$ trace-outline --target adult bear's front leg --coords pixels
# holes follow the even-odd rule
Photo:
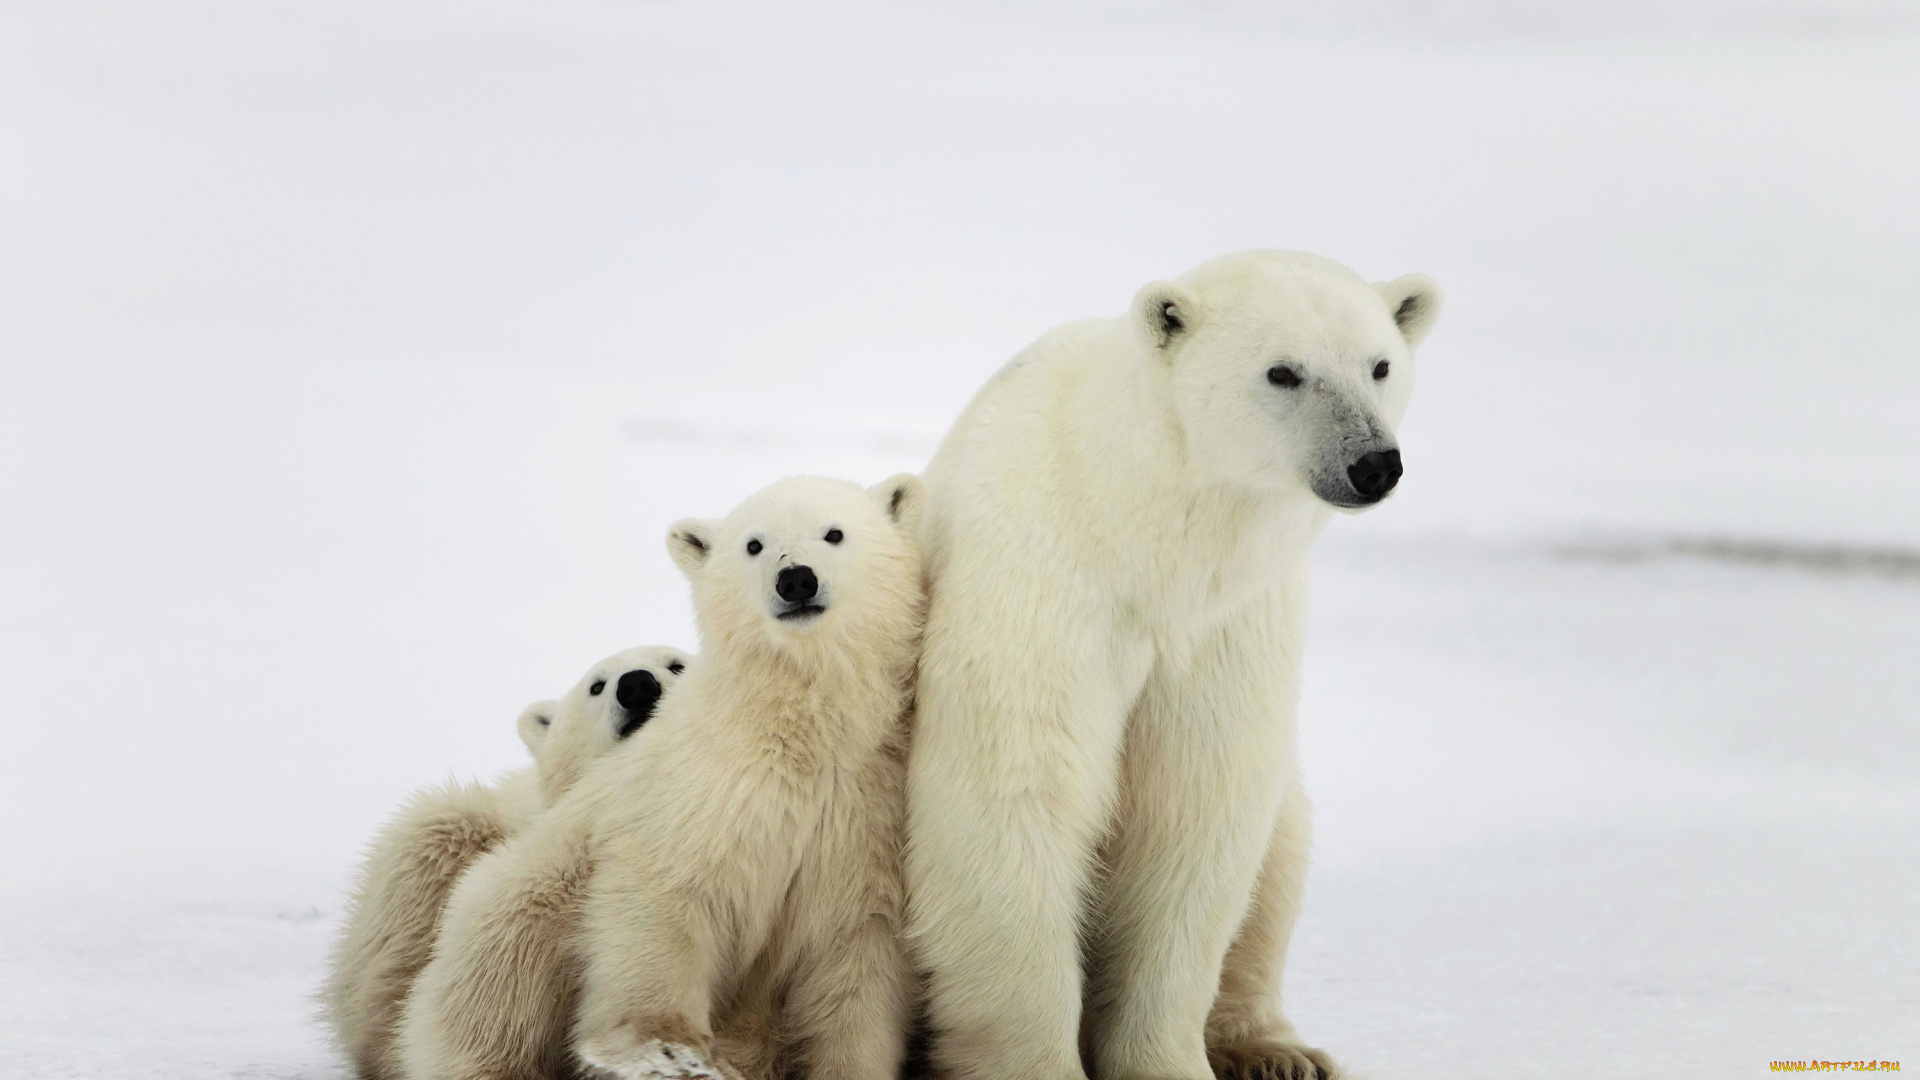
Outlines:
[[[1225,959],[1217,998],[1207,1024],[1208,1058],[1218,1080],[1332,1080],[1341,1074],[1324,1052],[1304,1044],[1282,1011],[1281,985],[1290,937],[1304,895],[1310,828],[1310,804],[1297,776],[1288,787],[1248,912]]]
[[[1186,656],[1164,656],[1149,681],[1127,739],[1121,796],[1106,854],[1109,871],[1090,957],[1094,980],[1089,997],[1088,1049],[1099,1080],[1149,1078],[1213,1079],[1205,1034],[1230,944],[1245,921],[1285,793],[1295,773],[1294,703],[1300,640],[1297,599],[1276,591],[1216,628]]]
[[[1009,594],[949,580],[936,592],[918,682],[918,712],[909,768],[908,878],[913,942],[925,971],[935,1064],[955,1080],[1084,1080],[1078,1045],[1082,984],[1079,944],[1093,849],[1109,820],[1125,717],[1150,662],[1146,645],[1121,646],[1100,616],[1059,603],[1046,610],[987,610],[982,596]],[[1059,596],[1058,582],[1038,582],[1025,596]]]

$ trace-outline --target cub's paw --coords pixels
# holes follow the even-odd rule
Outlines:
[[[652,1040],[641,1045],[630,1059],[631,1065],[629,1075],[635,1080],[735,1080],[723,1066],[710,1062],[701,1052],[687,1045],[661,1040]]]
[[[1209,1063],[1218,1080],[1341,1080],[1342,1073],[1325,1052],[1295,1043],[1270,1040],[1255,1040],[1207,1047]]]
[[[583,1044],[579,1049],[580,1056],[591,1066],[624,1080],[741,1080],[735,1071],[690,1045],[661,1039],[621,1040],[615,1038],[605,1042],[625,1045]]]

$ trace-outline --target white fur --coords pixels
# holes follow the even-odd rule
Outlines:
[[[518,728],[535,759],[543,805],[551,805],[571,789],[589,765],[621,743],[623,726],[633,720],[617,699],[619,680],[630,671],[651,673],[664,691],[677,686],[695,660],[685,651],[662,645],[624,650],[600,662],[582,676],[556,706],[550,726],[539,724],[539,715],[531,708],[522,717]]]
[[[409,1077],[535,1077],[569,1066],[567,1027],[578,1059],[620,1077],[777,1077],[797,1058],[816,1075],[844,1080],[894,1080],[901,1058],[909,979],[902,953],[905,734],[924,603],[916,530],[923,499],[918,480],[902,475],[867,492],[843,482],[799,478],[774,484],[720,521],[682,521],[670,530],[669,548],[691,581],[703,645],[701,661],[646,730],[595,764],[539,825],[478,863],[450,901],[442,942],[409,1004],[401,1038]],[[792,620],[778,590],[781,569],[803,565],[816,574],[823,611]]]
[[[728,1069],[712,1064],[698,1051],[686,1045],[659,1040],[649,1040],[623,1059],[618,1067],[609,1067],[618,1073],[662,1080],[736,1080],[737,1074]]]
[[[405,998],[429,958],[449,893],[474,860],[523,830],[572,784],[587,764],[619,743],[618,730],[632,720],[615,700],[613,686],[626,671],[650,671],[664,688],[673,686],[690,661],[679,649],[651,647],[625,650],[597,664],[562,699],[536,702],[521,712],[515,726],[536,762],[489,785],[455,782],[417,792],[375,838],[362,865],[321,994],[324,1015],[344,1056],[361,1080],[382,1080],[400,1075],[393,1035]]]
[[[936,1063],[959,1080],[1083,1080],[1083,1061],[1100,1080],[1332,1075],[1331,1062],[1301,1044],[1279,1007],[1279,975],[1304,879],[1307,802],[1297,780],[1294,715],[1311,543],[1335,503],[1363,501],[1343,470],[1362,453],[1389,450],[1411,390],[1412,350],[1439,310],[1434,284],[1417,276],[1374,287],[1333,262],[1304,254],[1257,252],[1223,258],[1140,290],[1129,316],[1071,324],[1043,336],[981,389],[929,465],[926,543],[931,595],[909,781],[909,875],[915,943],[928,972]],[[1299,385],[1275,386],[1268,372],[1282,364]]]

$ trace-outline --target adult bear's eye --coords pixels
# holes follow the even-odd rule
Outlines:
[[[1300,386],[1303,380],[1299,373],[1289,366],[1285,365],[1276,365],[1267,372],[1268,381],[1273,385],[1284,388],[1295,388]]]
[[[676,675],[681,674],[684,670],[685,666],[682,662],[675,661],[668,665],[669,672]]]
[[[748,555],[752,556],[756,556],[763,550],[763,546],[759,540],[755,539],[748,542],[745,549]]]
[[[842,530],[837,528],[829,530],[825,535],[824,538],[827,543],[836,545],[842,542],[844,538]]]
[[[1382,359],[1377,361],[1372,370],[1372,377],[1376,380],[1382,380],[1386,378],[1389,372],[1390,366],[1388,360]]]
[[[604,691],[606,684],[605,680],[598,680],[591,684],[589,691],[590,695],[596,696],[601,694]]]

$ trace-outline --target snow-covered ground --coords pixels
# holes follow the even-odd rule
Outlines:
[[[1322,545],[1304,716],[1318,861],[1289,983],[1303,1031],[1368,1077],[1757,1076],[1775,1059],[1920,1059],[1920,475],[1909,434],[1920,393],[1920,13],[1897,0],[1371,1],[1360,5],[1146,2],[774,4],[553,0],[318,3],[7,1],[0,10],[0,685],[9,713],[0,784],[0,1076],[337,1078],[307,1001],[358,844],[409,788],[517,763],[513,716],[622,645],[692,641],[683,588],[660,539],[671,518],[720,512],[773,476],[811,470],[869,480],[919,464],[975,385],[1026,340],[1061,320],[1120,311],[1138,285],[1229,249],[1282,245],[1327,253],[1379,279],[1421,269],[1450,289],[1403,438],[1410,475],[1389,505],[1334,525]]]

